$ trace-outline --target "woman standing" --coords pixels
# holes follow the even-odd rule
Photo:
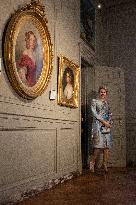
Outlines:
[[[92,132],[93,144],[94,148],[94,152],[92,158],[90,162],[90,168],[91,172],[94,172],[94,168],[98,154],[100,154],[100,151],[103,151],[103,164],[105,172],[107,172],[107,163],[109,156],[109,151],[111,147],[112,140],[111,135],[111,125],[112,123],[110,110],[109,105],[107,99],[107,95],[108,91],[106,87],[105,86],[101,86],[100,88],[99,86],[99,95],[98,99],[93,99],[92,102],[91,108],[93,117]]]

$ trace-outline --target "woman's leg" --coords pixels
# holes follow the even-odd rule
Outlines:
[[[107,164],[109,157],[109,148],[105,148],[107,149],[104,149],[103,154],[103,164],[105,172],[108,172],[107,165]]]
[[[97,157],[100,152],[100,149],[99,148],[95,148],[94,151],[93,156],[92,154],[92,158],[90,162],[90,169],[93,173],[94,171],[94,167],[96,160]]]

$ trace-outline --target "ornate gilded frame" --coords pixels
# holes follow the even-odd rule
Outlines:
[[[52,67],[52,60],[53,56],[51,39],[50,34],[48,30],[47,24],[47,20],[45,17],[44,11],[44,7],[38,2],[40,1],[31,1],[31,3],[24,6],[16,11],[15,12],[11,17],[5,29],[4,36],[4,42],[3,46],[4,50],[4,62],[7,75],[11,84],[17,93],[24,98],[31,99],[35,98],[42,94],[47,86],[51,75]],[[39,73],[39,78],[35,81],[36,83],[32,86],[28,86],[23,83],[20,78],[17,69],[17,61],[16,63],[17,50],[22,49],[18,47],[20,46],[22,42],[23,41],[19,40],[19,36],[23,35],[24,30],[29,30],[29,27],[34,30],[37,35],[39,42],[40,47],[38,56],[39,55],[41,59],[41,65]]]
[[[64,106],[73,108],[77,108],[78,107],[78,103],[79,87],[79,70],[80,72],[79,66],[74,63],[67,58],[62,55],[59,58],[59,65],[58,82],[58,104]],[[71,86],[67,85],[68,84],[67,81],[70,81],[66,79],[68,78],[66,77],[70,78],[71,84]]]

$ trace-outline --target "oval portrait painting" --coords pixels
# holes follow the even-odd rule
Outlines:
[[[41,6],[39,2],[34,2],[29,4],[21,9],[16,11],[9,21],[5,31],[4,50],[4,60],[5,66],[9,80],[14,88],[18,94],[25,98],[31,99],[41,95],[47,86],[51,74],[52,68],[52,47],[51,40],[47,25],[47,21],[44,16],[44,10],[42,6]]]

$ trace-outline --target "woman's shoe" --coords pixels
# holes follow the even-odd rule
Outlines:
[[[94,165],[95,163],[94,162],[90,162],[90,171],[93,172],[94,172]]]

